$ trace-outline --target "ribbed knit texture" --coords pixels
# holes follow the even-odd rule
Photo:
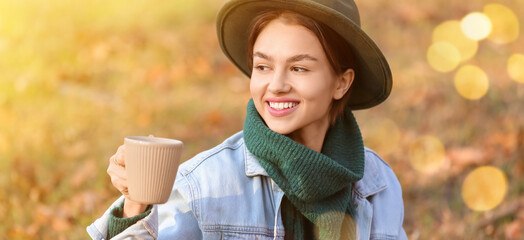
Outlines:
[[[149,205],[145,212],[130,218],[122,218],[123,214],[124,201],[120,205],[113,208],[110,213],[109,216],[107,239],[110,239],[127,229],[129,227],[145,217],[151,213],[152,207],[154,205]]]
[[[364,148],[361,134],[356,121],[351,111],[346,109],[343,117],[337,120],[335,124],[327,131],[321,153],[317,152],[302,145],[285,136],[270,130],[263,121],[257,111],[252,100],[250,100],[247,109],[247,114],[244,126],[244,139],[248,150],[256,156],[261,165],[283,191],[291,204],[283,204],[282,214],[284,226],[286,230],[286,239],[310,239],[333,240],[341,239],[341,232],[352,226],[343,226],[344,219],[347,215],[354,216],[354,209],[351,196],[351,184],[363,178],[364,166]],[[315,224],[315,236],[308,236],[307,221]]]

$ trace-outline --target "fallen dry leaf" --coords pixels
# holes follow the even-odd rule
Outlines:
[[[460,173],[469,166],[474,165],[479,165],[485,163],[487,159],[484,151],[478,148],[472,147],[462,147],[458,148],[454,148],[448,149],[447,153],[447,157],[451,160],[451,170],[455,173]]]
[[[516,220],[506,225],[506,226],[504,231],[506,239],[510,240],[517,239],[521,239],[522,233],[522,226],[523,228],[521,221],[517,220]]]

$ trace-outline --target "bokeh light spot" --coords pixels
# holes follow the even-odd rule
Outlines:
[[[461,27],[463,32],[465,36],[473,40],[481,40],[487,37],[491,33],[492,27],[490,19],[484,14],[479,12],[474,12],[465,16],[461,21]]]
[[[410,145],[408,153],[409,159],[411,164],[414,169],[420,172],[425,173],[432,173],[436,171],[443,165],[445,158],[445,149],[441,141],[437,138],[433,136],[426,135],[419,138],[414,142]]]
[[[465,61],[471,59],[476,53],[478,49],[478,42],[467,37],[465,35],[462,30],[461,21],[451,20],[450,21],[446,21],[438,25],[433,31],[432,39],[434,43],[439,42],[448,42],[456,47],[456,48],[460,53],[461,61]]]
[[[482,97],[487,93],[489,86],[489,81],[487,76],[482,69],[476,66],[470,65],[465,65],[460,68],[455,74],[454,83],[456,89],[461,96],[467,99],[474,100],[478,99]]]
[[[463,183],[462,188],[462,197],[466,205],[471,209],[477,211],[486,211],[494,208],[500,204],[504,198],[507,192],[507,180],[505,174],[498,168],[490,166],[483,166],[477,168],[468,174]]]
[[[436,42],[431,45],[428,49],[427,54],[427,60],[431,67],[437,71],[444,72],[449,72],[453,70],[457,67],[461,60],[461,56],[459,50],[453,45],[447,42]]]
[[[522,54],[513,54],[509,59],[508,61],[507,68],[508,73],[511,78],[517,82],[522,83],[524,83],[524,55]]]
[[[489,4],[484,7],[483,13],[488,16],[491,21],[492,25],[492,31],[488,38],[494,42],[501,44],[505,44],[513,41],[517,39],[519,35],[519,22],[517,17],[515,13],[509,8],[503,5],[499,4]]]
[[[372,123],[372,127],[368,128],[364,133],[364,140],[368,146],[376,151],[381,153],[381,155],[386,155],[391,153],[398,148],[400,143],[401,133],[396,123],[392,120],[386,118]],[[384,139],[388,139],[388,141],[384,141]]]

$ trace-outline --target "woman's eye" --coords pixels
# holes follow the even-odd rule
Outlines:
[[[261,71],[265,71],[269,70],[269,67],[264,65],[259,65],[255,66],[255,69]]]
[[[308,70],[308,69],[301,67],[292,67],[292,71],[297,72],[307,72]]]

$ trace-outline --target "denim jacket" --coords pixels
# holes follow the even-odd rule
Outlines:
[[[170,198],[167,203],[154,206],[150,214],[112,239],[245,239],[284,239],[284,229],[280,213],[280,206],[284,193],[272,180],[251,153],[246,149],[241,131],[217,146],[196,156],[180,165]],[[408,239],[402,226],[404,211],[401,187],[391,168],[371,150],[365,148],[365,170],[363,178],[354,184],[352,196],[356,208],[355,221],[357,225],[357,239]],[[97,220],[86,229],[93,239],[106,239],[109,211],[123,200],[122,196]]]

